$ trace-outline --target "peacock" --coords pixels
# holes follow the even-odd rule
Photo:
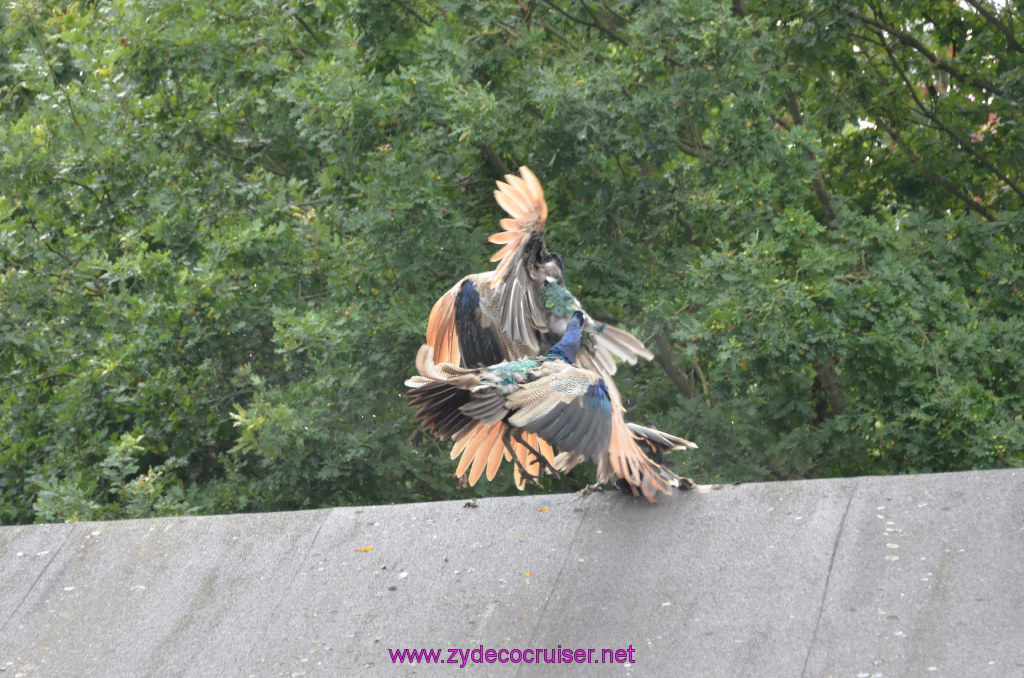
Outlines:
[[[495,200],[510,216],[500,221],[503,231],[490,236],[489,241],[504,246],[490,258],[499,263],[494,270],[465,276],[436,302],[429,316],[426,340],[439,362],[470,367],[486,366],[540,354],[560,339],[576,311],[582,313],[581,340],[577,358],[579,366],[597,374],[603,379],[616,415],[612,420],[618,426],[611,458],[633,457],[639,451],[638,440],[656,460],[664,460],[664,453],[675,448],[696,448],[691,442],[655,429],[622,422],[622,400],[613,380],[617,358],[632,365],[640,358],[650,360],[654,356],[630,332],[592,319],[566,287],[562,257],[549,251],[544,236],[547,208],[540,182],[526,166],[520,168],[520,176],[506,174],[504,182],[498,181]],[[469,471],[468,484],[478,481],[486,459],[492,459],[502,447],[505,423],[479,424],[457,441],[452,450],[452,459],[461,457],[457,476]],[[525,486],[524,470],[529,469],[527,476],[536,474],[542,466],[566,472],[585,457],[562,448],[558,457],[544,438],[528,434],[508,452],[516,461],[515,477],[517,488]],[[497,467],[487,464],[487,478],[492,479]],[[684,486],[692,486],[692,481],[682,479]],[[540,453],[529,456],[528,449]],[[636,484],[628,486],[636,494]]]
[[[544,456],[526,437],[538,439],[565,452],[597,462],[597,487],[619,477],[653,501],[655,494],[680,485],[681,478],[648,458],[634,443],[622,420],[621,409],[614,406],[606,380],[595,371],[576,366],[586,320],[584,313],[578,310],[572,314],[561,339],[544,354],[503,362],[486,367],[466,368],[447,363],[435,363],[433,346],[422,344],[415,361],[419,375],[408,379],[410,406],[419,408],[415,418],[430,435],[458,441],[500,424],[500,435],[488,449],[487,457],[473,456],[473,464],[485,464],[492,478],[506,451],[515,462],[522,476],[536,482],[536,476],[525,467],[516,451],[522,445],[539,460]]]

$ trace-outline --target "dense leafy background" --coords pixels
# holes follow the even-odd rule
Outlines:
[[[0,18],[0,523],[284,509],[457,497],[446,446],[419,433],[400,395],[434,299],[462,274],[485,269],[499,212],[491,196],[494,179],[526,163],[545,184],[551,210],[549,243],[566,258],[569,284],[595,315],[631,327],[658,352],[658,361],[619,372],[632,417],[698,441],[701,450],[673,458],[673,468],[704,482],[1005,467],[1024,464],[1024,279],[1024,39],[1017,10],[984,2],[752,1],[615,2],[599,0],[185,2],[106,0],[76,3],[11,0]],[[511,492],[507,470],[474,493]]]

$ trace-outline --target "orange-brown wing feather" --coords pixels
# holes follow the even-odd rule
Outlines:
[[[434,304],[429,316],[425,342],[433,348],[436,361],[459,365],[461,361],[461,354],[455,320],[455,302],[459,288],[464,281],[460,280]]]
[[[458,478],[464,475],[475,458],[475,451],[487,432],[488,427],[479,425],[469,430],[463,437],[458,438],[453,448],[451,454],[451,458],[454,459],[461,457],[455,473]]]
[[[502,443],[500,439],[500,433],[501,429],[500,425],[487,426],[487,430],[480,440],[475,449],[470,450],[473,460],[468,480],[471,487],[475,485],[485,470],[493,447],[497,445],[500,453]]]
[[[504,441],[500,435],[503,431],[502,422],[498,422],[496,429],[496,438],[488,451],[486,474],[487,481],[493,481],[504,455],[505,449]]]

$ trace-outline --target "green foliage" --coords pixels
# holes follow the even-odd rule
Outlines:
[[[673,467],[703,482],[1004,467],[1024,465],[1024,389],[1018,370],[1024,353],[1024,176],[1024,56],[1015,8],[984,3],[734,3],[486,2],[133,2],[47,3],[28,0],[0,8],[0,523],[285,509],[456,497],[447,445],[419,433],[401,396],[432,303],[459,276],[484,269],[499,211],[491,196],[494,178],[527,163],[544,182],[550,209],[549,244],[566,258],[568,284],[593,314],[635,329],[660,354],[657,362],[619,371],[631,419],[694,439],[701,450],[672,458]],[[511,492],[508,468],[477,494]]]

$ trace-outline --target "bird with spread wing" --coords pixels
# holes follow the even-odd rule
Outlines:
[[[565,286],[562,257],[549,251],[543,234],[548,210],[540,183],[529,169],[521,166],[520,175],[505,175],[505,182],[498,181],[494,197],[509,217],[501,220],[502,231],[489,237],[489,241],[504,246],[490,258],[499,263],[494,270],[465,276],[437,301],[429,316],[426,340],[438,362],[469,367],[489,366],[505,361],[516,361],[543,353],[560,338],[576,312],[582,316],[577,365],[601,377],[612,405],[612,428],[606,465],[599,464],[598,483],[621,479],[634,494],[641,492],[652,502],[657,491],[668,493],[671,487],[692,487],[692,480],[681,478],[654,461],[638,465],[637,456],[645,457],[638,444],[644,445],[654,459],[663,460],[665,452],[679,448],[696,448],[692,442],[657,430],[624,421],[622,400],[613,380],[617,358],[629,364],[654,357],[639,340],[625,330],[592,319]],[[461,459],[456,474],[461,477],[468,470],[468,484],[475,484],[486,467],[488,480],[493,478],[503,454],[515,461],[515,480],[518,488],[541,471],[567,471],[587,456],[559,445],[559,456],[545,438],[524,428],[516,440],[509,439],[507,422],[480,420],[457,436],[450,456]]]
[[[620,477],[652,501],[655,494],[680,485],[680,477],[649,459],[636,445],[627,445],[621,438],[630,436],[610,396],[606,381],[597,372],[574,365],[581,344],[584,313],[575,310],[560,341],[544,354],[477,368],[464,368],[448,363],[435,364],[433,347],[425,343],[419,350],[416,362],[418,375],[406,380],[411,406],[419,408],[416,417],[425,431],[440,438],[461,441],[481,429],[493,431],[496,439],[486,447],[486,456],[464,455],[460,475],[468,457],[478,478],[484,467],[492,478],[505,453],[512,457],[521,475],[536,482],[536,476],[526,469],[516,450],[520,445],[543,464],[549,464],[544,455],[525,438],[529,436],[564,452],[597,462],[597,486]]]

